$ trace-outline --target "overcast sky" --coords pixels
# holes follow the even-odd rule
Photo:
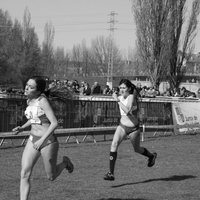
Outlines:
[[[27,6],[31,15],[31,21],[39,38],[39,42],[42,43],[44,36],[44,27],[47,22],[51,21],[55,31],[54,45],[62,47],[66,49],[71,49],[74,44],[80,44],[84,39],[88,46],[90,46],[91,40],[102,35],[109,36],[110,20],[110,14],[113,10],[115,13],[115,24],[114,37],[117,44],[122,50],[128,50],[129,47],[134,48],[136,39],[133,15],[131,9],[131,0],[0,0],[0,8],[10,13],[12,20],[16,18],[21,22],[22,22],[24,11]],[[194,42],[196,43],[195,52],[200,52],[200,34],[199,32]],[[188,0],[188,6],[193,1]]]

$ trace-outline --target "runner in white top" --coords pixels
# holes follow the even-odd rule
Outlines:
[[[61,173],[66,167],[69,173],[72,173],[74,169],[74,165],[67,156],[63,156],[63,160],[58,164],[57,161],[59,146],[56,136],[55,137],[54,132],[58,125],[58,122],[55,115],[53,110],[48,100],[44,94],[46,86],[46,82],[44,78],[39,76],[32,76],[28,81],[25,88],[25,94],[28,98],[27,102],[28,106],[25,112],[25,114],[28,120],[23,126],[18,126],[12,130],[17,134],[22,131],[27,127],[31,126],[31,133],[24,150],[22,157],[21,175],[20,186],[20,200],[28,200],[30,192],[31,184],[30,184],[32,172],[35,165],[40,156],[42,157],[47,178],[51,181],[54,181]]]
[[[137,91],[135,85],[134,85],[127,79],[122,79],[119,84],[119,88],[120,90],[119,94],[115,93],[113,95],[114,100],[118,103],[121,115],[120,122],[114,134],[113,140],[111,145],[110,154],[110,171],[104,176],[104,180],[107,180],[112,181],[115,179],[114,174],[115,163],[117,158],[117,150],[120,144],[127,136],[128,135],[133,146],[135,152],[143,155],[147,157],[148,157],[148,167],[152,167],[155,163],[156,157],[157,157],[157,153],[150,153],[147,149],[140,146],[140,131],[139,124],[138,111],[139,109],[137,97]]]

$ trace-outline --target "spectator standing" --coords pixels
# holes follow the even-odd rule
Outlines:
[[[111,94],[111,91],[109,85],[106,85],[104,89],[103,90],[103,94],[106,95]]]
[[[151,98],[156,96],[156,92],[154,88],[153,87],[149,87],[149,88],[146,93],[146,97],[147,97]]]
[[[145,86],[143,86],[141,92],[140,90],[140,95],[139,96],[143,98],[146,97],[147,87]]]
[[[85,90],[85,82],[83,82],[85,81],[81,82],[81,86],[79,90],[79,94],[82,95],[84,94]]]
[[[161,96],[160,95],[159,87],[156,85],[154,85],[153,88],[155,92],[156,97],[157,96]]]
[[[75,82],[72,82],[71,88],[71,92],[77,94],[79,93],[79,84]],[[77,90],[77,88],[78,88],[78,89]]]
[[[120,89],[119,91],[119,87],[113,87],[111,93],[111,94],[115,93],[119,93]]]
[[[91,88],[91,94],[101,94],[101,88],[98,82],[94,82],[94,83]]]
[[[140,91],[142,90],[142,86],[141,83],[137,83],[137,87],[136,88],[139,95],[140,97]]]
[[[85,89],[84,90],[83,95],[90,95],[91,93],[91,89],[89,83],[85,83],[84,86]]]
[[[75,93],[78,94],[80,93],[80,86],[81,85],[77,84],[75,86]]]
[[[181,97],[181,94],[179,86],[178,88],[174,88],[173,91],[173,96],[176,97]]]
[[[185,89],[187,88],[183,87],[180,89],[180,93],[181,97],[189,97],[191,92]]]

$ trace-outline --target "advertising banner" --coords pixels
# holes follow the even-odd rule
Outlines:
[[[171,102],[142,102],[140,103],[139,114],[141,126],[143,124],[147,126],[150,125],[150,126],[165,125],[173,125],[172,114],[171,106]]]
[[[194,132],[194,130],[199,129],[200,129],[200,102],[193,102],[195,103],[189,102],[173,102],[172,105],[172,110],[174,118],[174,125],[183,125],[184,127],[179,129],[178,131],[181,132]]]

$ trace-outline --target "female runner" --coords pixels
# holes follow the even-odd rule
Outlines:
[[[115,131],[111,146],[110,153],[110,171],[104,176],[104,180],[108,180],[111,181],[115,180],[114,174],[114,170],[117,157],[117,150],[120,144],[128,135],[133,146],[135,152],[143,155],[147,157],[148,157],[148,167],[152,167],[155,163],[156,157],[157,157],[157,153],[150,153],[147,149],[140,146],[140,131],[138,113],[138,109],[137,90],[135,86],[127,79],[122,79],[119,84],[120,93],[119,97],[117,93],[113,93],[113,97],[116,102],[118,103],[120,111],[121,116],[120,123]]]
[[[17,134],[22,131],[27,127],[31,126],[31,133],[26,145],[22,156],[21,169],[20,194],[20,200],[27,200],[29,196],[30,190],[30,179],[34,166],[41,154],[44,164],[45,171],[48,179],[51,181],[55,180],[61,173],[65,167],[69,173],[73,173],[74,167],[68,156],[64,156],[62,162],[59,164],[57,164],[57,159],[59,144],[55,135],[54,136],[54,131],[57,127],[58,123],[51,106],[48,100],[44,94],[46,86],[46,80],[39,76],[34,76],[29,79],[26,85],[25,90],[25,94],[28,98],[27,102],[28,106],[26,109],[25,114],[28,120],[23,126],[19,126],[13,129]]]

